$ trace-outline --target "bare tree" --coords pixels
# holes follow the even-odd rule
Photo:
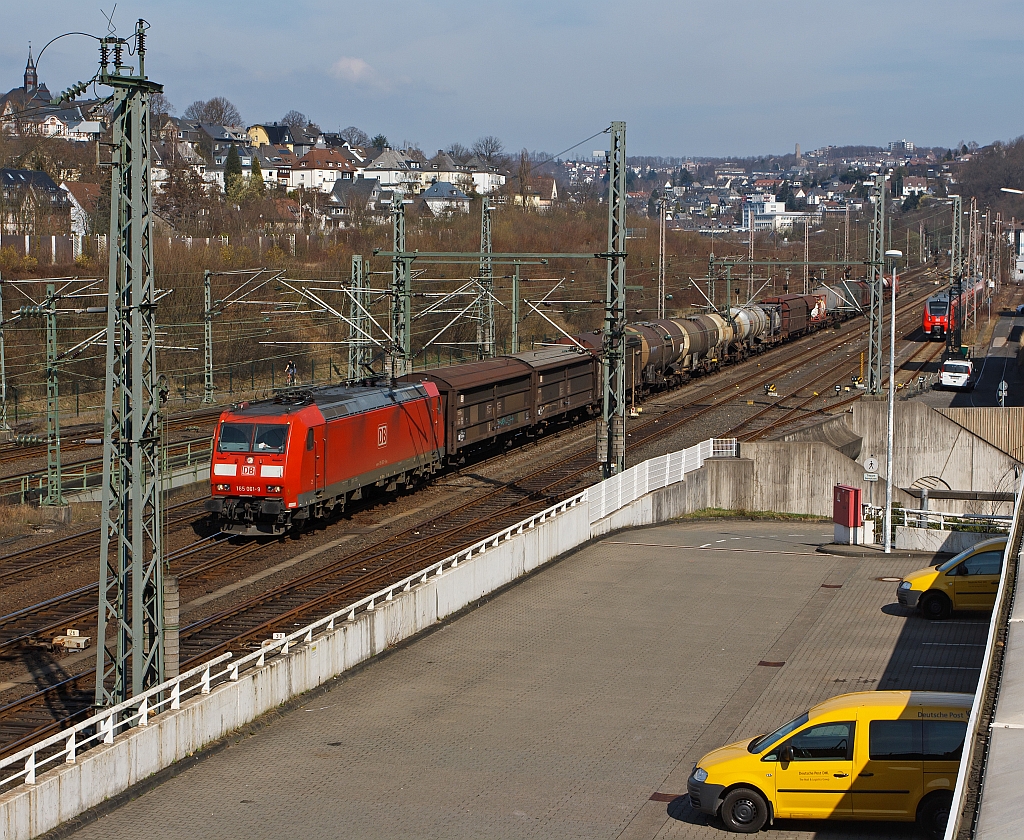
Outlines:
[[[371,139],[367,133],[360,129],[354,126],[349,126],[339,133],[352,145],[365,148],[370,145]]]
[[[237,108],[226,98],[217,96],[208,101],[198,100],[192,103],[185,111],[183,116],[188,119],[215,125],[226,125],[237,126],[242,124],[242,117]]]
[[[490,163],[498,164],[504,161],[504,147],[502,141],[494,135],[489,135],[480,138],[474,143],[472,149],[473,153]]]
[[[470,149],[458,142],[455,142],[449,145],[448,151],[449,155],[459,161],[465,160],[467,158],[472,154]]]
[[[153,93],[150,98],[150,111],[154,118],[154,124],[159,126],[167,116],[173,114],[175,109],[173,105],[163,93]]]
[[[292,129],[305,129],[309,121],[305,114],[294,109],[289,111],[281,118],[281,123]]]

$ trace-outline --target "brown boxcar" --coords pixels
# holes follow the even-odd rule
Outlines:
[[[778,305],[780,309],[781,321],[781,334],[783,338],[797,336],[807,332],[810,324],[809,320],[810,308],[806,299],[800,295],[791,294],[773,297],[764,298],[762,302],[768,305]]]

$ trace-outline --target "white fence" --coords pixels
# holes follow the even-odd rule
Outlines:
[[[682,481],[686,474],[701,468],[706,459],[716,457],[738,457],[738,445],[736,439],[709,439],[689,448],[647,460],[589,488],[587,492],[590,508],[591,524],[596,522],[624,506],[651,492]]]
[[[892,512],[893,527],[901,527],[946,530],[984,529],[993,532],[1008,532],[1013,519],[1012,515],[955,514],[932,510],[901,508],[895,508]],[[867,517],[881,519],[885,516],[885,508],[865,505]]]
[[[155,724],[173,725],[174,715],[184,714],[183,699],[197,699],[245,679],[255,680],[294,653],[306,652],[315,658],[317,641],[332,641],[338,631],[356,627],[360,619],[378,615],[411,592],[404,639],[519,576],[586,542],[596,532],[595,523],[643,498],[647,494],[681,481],[712,457],[736,457],[737,441],[713,439],[679,452],[653,458],[527,518],[377,592],[294,631],[263,642],[260,649],[236,659],[229,652],[0,760],[0,836],[25,839],[45,832],[139,780],[126,776],[122,779],[103,778],[104,788],[89,791],[80,779],[74,803],[18,801],[19,791],[40,792],[37,777],[43,771],[84,762],[83,751],[131,739]],[[283,689],[290,696],[301,693],[387,647],[373,637],[374,625],[361,629],[364,653],[341,653],[342,664],[328,672],[322,663],[318,674],[307,659],[300,676]],[[464,565],[471,571],[458,593],[433,593],[436,600],[430,608],[416,596],[457,571]],[[197,748],[227,733],[208,730],[183,732],[203,715],[192,706],[193,719],[179,725],[178,737]],[[249,696],[229,703],[235,728],[266,711]],[[137,757],[141,746],[134,744],[136,770],[147,764],[150,773],[179,759],[166,743],[158,756]],[[492,553],[501,558],[502,569],[488,571],[466,562]],[[538,538],[516,548],[516,539],[532,534]],[[560,519],[554,532],[541,527]],[[219,725],[226,726],[224,714],[214,713]],[[342,642],[340,648],[355,647],[356,643]],[[52,795],[59,798],[60,779]],[[395,642],[390,629],[387,646]],[[636,524],[648,522],[639,514]],[[507,544],[514,550],[502,555]]]

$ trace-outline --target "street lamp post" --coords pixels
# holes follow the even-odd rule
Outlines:
[[[885,516],[883,525],[884,535],[884,553],[892,553],[892,524],[893,464],[894,412],[895,380],[895,323],[896,301],[896,261],[904,257],[900,250],[887,250],[884,257],[892,262],[890,309],[890,340],[887,435]]]

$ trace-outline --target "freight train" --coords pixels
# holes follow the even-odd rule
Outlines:
[[[451,463],[460,463],[476,449],[496,445],[510,446],[555,424],[573,423],[598,414],[601,400],[600,333],[594,331],[537,350],[416,372],[389,384],[334,385],[285,391],[271,399],[238,403],[222,413],[217,426],[211,468],[211,497],[206,504],[224,532],[246,535],[278,535],[316,519],[325,518],[374,488],[389,491],[413,487]],[[761,351],[772,345],[839,322],[861,307],[856,283],[816,289],[813,294],[769,297],[758,304],[731,308],[727,318],[718,312],[628,325],[626,337],[626,387],[635,397],[675,385]]]

